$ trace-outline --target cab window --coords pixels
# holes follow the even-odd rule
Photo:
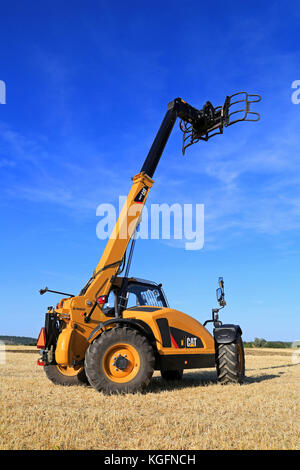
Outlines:
[[[159,287],[154,285],[131,284],[128,288],[128,299],[127,308],[135,306],[150,306],[167,307],[167,303],[163,293]]]

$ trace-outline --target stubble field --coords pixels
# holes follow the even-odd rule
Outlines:
[[[161,380],[160,374],[156,372],[146,393],[122,396],[107,396],[97,393],[92,387],[65,387],[53,385],[46,377],[42,368],[36,365],[38,355],[34,347],[6,346],[6,364],[0,364],[0,449],[104,449],[108,450],[123,449],[178,450],[229,449],[300,449],[300,407],[299,403],[300,389],[300,364],[292,361],[293,350],[246,350],[246,379],[244,385],[232,385],[222,386],[217,383],[215,370],[186,371],[181,384],[167,384]]]

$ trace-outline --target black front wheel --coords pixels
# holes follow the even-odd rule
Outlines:
[[[236,339],[234,342],[227,344],[216,344],[216,364],[218,380],[221,384],[234,383],[238,383],[242,384],[244,380],[245,374],[245,359],[243,343],[242,339],[240,334],[238,334]]]
[[[98,337],[94,341],[88,348],[85,358],[85,369],[89,382],[97,391],[109,394],[116,393],[132,393],[143,390],[149,383],[153,373],[155,361],[153,350],[147,339],[136,331],[126,327],[121,328],[115,328],[104,332]]]

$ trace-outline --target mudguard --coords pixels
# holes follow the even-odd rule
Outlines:
[[[64,367],[68,366],[70,367],[76,362],[83,361],[88,344],[86,339],[77,328],[73,328],[70,326],[68,326],[63,329],[59,335],[56,346],[55,353],[55,359],[56,363]]]
[[[234,342],[236,339],[238,334],[242,335],[242,331],[239,325],[228,324],[224,324],[219,327],[215,328],[213,332],[215,341],[218,344],[228,344]]]
[[[145,336],[151,341],[149,342],[155,342],[155,338],[151,329],[146,323],[139,320],[124,318],[114,318],[102,323],[101,323],[93,330],[87,340],[91,343],[95,338],[101,334],[103,330],[106,326],[115,324],[120,325],[131,327],[135,329]]]
[[[57,341],[55,353],[55,357],[56,363],[62,366],[68,366],[71,362],[71,356],[72,358],[71,349],[71,342],[73,338],[75,332],[73,329],[69,328],[64,328],[60,334]]]

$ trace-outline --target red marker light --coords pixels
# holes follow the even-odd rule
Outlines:
[[[97,298],[97,304],[101,305],[101,306],[105,304],[105,302],[106,304],[108,300],[108,296],[107,295],[103,295]]]

